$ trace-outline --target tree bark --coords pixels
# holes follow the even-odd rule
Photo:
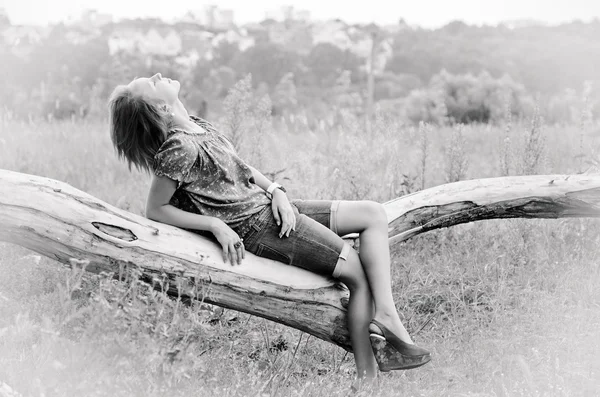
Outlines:
[[[71,266],[72,259],[89,261],[86,271],[126,274],[135,269],[143,281],[157,285],[170,295],[186,299],[195,299],[259,316],[293,327],[340,346],[347,350],[351,349],[346,324],[345,308],[348,298],[347,288],[335,280],[249,254],[242,265],[233,267],[223,263],[220,248],[213,240],[121,210],[62,182],[42,177],[0,170],[0,240],[20,245]],[[432,188],[396,199],[384,204],[389,220],[391,242],[401,241],[429,230],[484,219],[517,217],[536,218],[581,217],[596,217],[600,215],[600,176],[579,175],[575,176],[555,175],[494,178],[458,182]]]

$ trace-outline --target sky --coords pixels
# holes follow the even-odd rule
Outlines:
[[[220,8],[234,10],[236,23],[256,22],[265,18],[265,12],[279,9],[282,4],[290,5],[297,9],[303,9],[311,12],[311,19],[321,20],[339,18],[349,23],[360,23],[395,24],[402,17],[408,24],[431,28],[440,27],[454,20],[461,20],[470,24],[489,24],[494,25],[502,21],[525,19],[532,19],[553,24],[579,19],[585,21],[600,17],[600,0],[409,0],[374,0],[364,1],[342,0],[289,0],[285,1],[263,0],[224,0],[214,1],[190,0],[0,0],[0,8],[4,8],[13,24],[28,24],[45,25],[79,15],[83,9],[95,9],[99,11],[112,14],[116,19],[142,17],[159,17],[168,21],[181,16],[188,10],[194,9],[198,10],[209,4],[217,4]]]

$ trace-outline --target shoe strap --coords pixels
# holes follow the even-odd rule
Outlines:
[[[371,324],[375,325],[379,330],[379,332],[377,332],[377,334],[385,337],[385,333],[384,331],[385,327],[378,321],[374,319],[372,319],[371,322]]]

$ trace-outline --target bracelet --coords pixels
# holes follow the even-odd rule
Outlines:
[[[285,188],[283,186],[276,182],[274,182],[267,188],[266,193],[267,195],[271,200],[273,195],[274,190],[278,188],[284,192],[286,192]]]
[[[274,182],[270,184],[266,191],[269,196],[271,196],[274,190],[280,186],[277,182]]]

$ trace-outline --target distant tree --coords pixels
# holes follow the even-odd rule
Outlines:
[[[442,31],[448,34],[453,35],[457,35],[467,31],[470,28],[467,24],[462,21],[458,20],[454,20],[442,27],[441,30]]]
[[[533,26],[511,29],[501,26],[495,27],[485,26],[481,27],[469,25],[456,21],[436,30],[412,29],[404,29],[395,34],[393,44],[393,55],[385,68],[394,73],[408,73],[417,75],[425,82],[443,69],[453,74],[478,74],[485,70],[496,78],[508,73],[515,81],[521,81],[529,91],[546,94],[553,93],[569,87],[580,87],[585,80],[600,80],[600,42],[597,38],[600,33],[600,22],[563,24],[558,26]]]
[[[75,45],[71,47],[72,53],[68,65],[73,77],[80,77],[80,84],[90,88],[98,79],[101,67],[109,58],[109,49],[106,40],[102,37],[97,37],[84,44]]]
[[[9,18],[7,14],[0,12],[0,32],[9,26],[11,26],[11,23]]]
[[[252,91],[252,76],[249,74],[241,80],[237,82],[232,86],[223,102],[223,106],[225,113],[225,117],[221,122],[224,127],[224,131],[233,144],[237,151],[241,151],[248,137],[247,136],[250,110],[251,110],[253,94]]]
[[[351,74],[357,72],[363,63],[355,54],[347,50],[343,50],[336,46],[330,43],[318,43],[303,60],[307,70],[305,74],[307,82],[311,84],[327,87],[333,85],[341,72],[347,69]]]
[[[496,122],[504,119],[506,103],[510,103],[512,115],[520,116],[525,115],[530,111],[532,100],[526,93],[524,87],[507,76],[497,79],[492,77],[489,73],[483,72],[478,75],[467,74],[461,75],[454,75],[444,70],[432,78],[429,85],[425,88],[412,91],[406,100],[406,118],[415,123],[422,121],[438,124],[449,122],[462,124]]]
[[[418,76],[407,74],[396,74],[388,71],[376,76],[375,85],[375,100],[389,99],[407,96],[412,90],[422,87],[423,83]]]
[[[114,32],[147,32],[151,27],[160,31],[174,28],[157,19],[138,19],[105,25],[89,42],[79,44],[71,38],[89,34],[78,27],[59,24],[51,26],[49,34],[38,43],[29,43],[26,37],[17,45],[0,41],[0,105],[24,115],[76,103],[85,104],[87,96],[93,95],[97,104],[103,104],[115,85],[160,71],[183,82],[186,99],[193,98],[193,107],[201,107],[204,100],[212,106],[219,103],[234,81],[252,72],[253,91],[272,96],[275,110],[283,101],[276,97],[283,87],[275,88],[278,84],[293,83],[299,104],[307,109],[317,108],[319,116],[328,114],[338,99],[336,82],[342,73],[351,79],[347,98],[361,97],[385,103],[414,120],[421,118],[439,120],[447,116],[452,120],[466,122],[497,120],[502,96],[508,91],[512,92],[513,112],[528,113],[532,105],[531,98],[524,93],[541,94],[540,111],[548,121],[575,120],[581,111],[580,100],[563,93],[571,87],[577,96],[585,81],[600,81],[600,19],[585,23],[580,21],[554,26],[533,26],[509,29],[505,26],[473,26],[454,20],[438,30],[411,28],[402,22],[393,37],[392,52],[384,73],[373,76],[372,91],[368,90],[364,59],[328,43],[314,44],[310,27],[296,21],[280,22],[268,20],[247,29],[258,44],[242,52],[237,44],[224,41],[212,50],[213,60],[201,59],[190,72],[169,57],[150,56],[132,51],[110,56],[108,49],[108,37]],[[275,26],[285,29],[286,46],[268,42],[269,30]],[[196,24],[179,23],[175,28],[182,36],[200,29]],[[385,34],[379,27],[356,26],[356,37],[363,37],[371,28]],[[591,98],[592,113],[596,118],[600,112],[597,98]],[[0,17],[0,32],[11,23],[3,13]],[[446,113],[441,118],[439,98],[443,98]],[[293,81],[283,78],[293,72]]]
[[[404,114],[404,118],[416,124],[422,122],[439,125],[447,123],[447,110],[442,92],[438,90],[424,89],[418,89],[412,91],[403,103]],[[398,102],[395,107],[398,107]]]
[[[237,43],[225,41],[221,41],[213,50],[213,56],[212,65],[217,66],[231,66],[232,62],[238,57],[241,52]]]
[[[273,112],[276,114],[281,113],[285,110],[293,110],[298,105],[297,92],[296,86],[294,80],[294,73],[286,73],[273,90],[272,100]]]
[[[303,55],[309,52],[314,47],[313,41],[313,37],[312,32],[309,25],[301,23],[292,23],[292,31],[289,38],[286,43],[286,47],[295,52]]]
[[[252,82],[255,87],[264,82],[271,88],[275,86],[282,78],[286,73],[295,72],[298,64],[299,56],[278,45],[269,43],[255,45],[242,52],[233,60],[232,64],[238,76],[252,74]]]
[[[220,98],[224,98],[227,94],[230,89],[236,82],[236,75],[235,71],[231,68],[227,66],[219,66],[221,67],[211,70],[209,75],[205,80],[203,87],[214,96]]]
[[[213,63],[209,61],[205,60],[199,60],[191,72],[190,78],[192,86],[197,89],[201,89],[204,79],[208,76],[210,72],[213,67]]]
[[[39,45],[35,46],[30,56],[31,70],[23,71],[29,75],[25,78],[25,82],[37,87],[42,80],[48,83],[59,83],[65,85],[71,85],[74,79],[78,79],[78,87],[86,86],[91,87],[101,74],[102,67],[109,59],[108,45],[105,38],[100,36],[92,39],[85,43],[77,44],[71,43],[67,37],[69,29],[63,25],[59,24],[54,27],[48,36]]]
[[[17,91],[23,93],[24,89],[18,86],[21,84],[20,72],[27,67],[24,60],[16,56],[10,51],[8,47],[4,45],[0,45],[0,59],[3,59],[0,63],[0,85],[2,88],[0,91],[0,108],[15,109],[19,105],[18,100]]]
[[[352,88],[351,77],[351,71],[345,70],[339,74],[331,91],[332,101],[337,111],[339,109],[349,110],[355,114],[364,113],[364,101],[362,96]]]
[[[144,67],[142,72],[137,74],[140,76],[151,76],[159,72],[160,72],[162,76],[180,80],[182,80],[188,77],[182,68],[173,61],[171,56],[155,55],[153,56],[147,56],[143,65]]]
[[[440,92],[443,96],[448,118],[453,122],[465,124],[475,122],[485,123],[502,119],[504,115],[504,104],[508,95],[512,95],[511,102],[514,113],[521,114],[526,110],[522,108],[525,92],[524,87],[516,83],[508,76],[498,79],[493,78],[489,73],[483,72],[476,76],[471,74],[461,75],[454,75],[444,71],[434,76],[430,82],[429,89],[436,92]]]
[[[419,77],[423,81],[428,81],[432,76],[440,71],[443,67],[444,61],[433,34],[420,31],[404,30],[394,37],[392,56],[386,65],[386,70],[398,74],[413,74]]]

